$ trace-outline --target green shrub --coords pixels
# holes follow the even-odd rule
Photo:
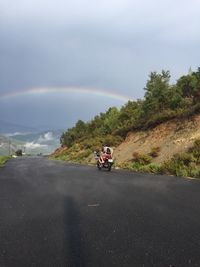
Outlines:
[[[141,163],[138,159],[138,161],[118,163],[119,164],[115,165],[121,168],[135,171],[152,173],[159,174],[166,174],[170,175],[171,174],[180,177],[193,177],[200,178],[200,168],[196,163],[192,155],[185,153],[181,154],[177,154],[173,156],[170,160],[166,161],[161,164],[156,164],[152,163],[148,164],[144,164],[144,162]],[[141,155],[137,152],[132,153],[136,159],[140,158]]]
[[[90,149],[86,149],[88,150],[84,150],[77,153],[71,156],[71,160],[82,160],[88,157],[92,152]]]
[[[160,165],[151,163],[151,164],[144,166],[143,169],[144,171],[157,174],[161,174],[162,173],[161,166]]]
[[[190,174],[189,176],[193,177],[200,178],[200,168],[199,168],[195,166],[196,167],[192,168],[191,167]]]
[[[79,144],[75,144],[67,150],[62,153],[59,154],[51,157],[53,159],[68,161],[79,162],[79,163],[84,162],[84,161],[92,152],[92,150],[90,149],[82,149],[81,151],[81,146]]]
[[[112,147],[115,146],[119,145],[123,140],[123,138],[117,135],[117,136],[108,135],[106,136],[98,137],[86,138],[80,142],[80,145],[82,149],[91,149],[93,151],[97,151],[95,150],[100,149],[101,151],[102,146],[106,144]]]
[[[163,111],[159,113],[154,113],[156,114],[152,115],[151,116],[144,124],[143,128],[146,129],[157,126],[158,125],[164,122],[174,118],[177,116],[177,111],[175,110],[176,111],[168,109],[167,110],[163,110]]]
[[[130,169],[133,170],[138,171],[142,171],[142,167],[145,166],[139,162],[132,162],[132,164],[130,164]]]
[[[148,155],[144,154],[140,154],[139,152],[133,152],[132,157],[133,155],[132,161],[136,163],[139,163],[141,165],[145,165],[151,163],[152,157]]]
[[[182,165],[189,166],[190,163],[195,161],[194,157],[191,154],[187,153],[178,153],[173,156],[172,161],[175,161],[173,162],[179,164],[177,165]]]
[[[161,168],[163,173],[176,175],[177,176],[185,177],[189,176],[194,177],[199,177],[199,169],[196,164],[195,160],[192,154],[187,153],[184,153],[180,154],[176,154],[171,158],[173,159],[163,162]]]
[[[151,164],[144,165],[138,162],[122,162],[124,163],[120,163],[116,164],[116,166],[124,169],[133,170],[131,171],[146,172],[151,173],[160,174],[162,173],[161,168],[161,166],[160,165],[151,163]]]
[[[19,149],[15,152],[16,156],[22,156],[22,151],[23,150]]]
[[[180,163],[180,162],[173,159],[171,159],[171,160],[163,162],[161,166],[161,169],[162,173],[168,174],[172,174],[178,176],[188,176],[188,174],[187,167],[182,163]]]
[[[0,156],[0,167],[4,166],[5,162],[9,159],[10,159],[10,156]]]
[[[87,149],[95,150],[97,148],[101,147],[103,142],[102,138],[98,137],[93,137],[95,138],[85,138],[80,144],[82,148]]]
[[[128,162],[118,162],[114,164],[116,165],[115,166],[119,168],[126,169],[130,169],[127,167],[131,164]]]
[[[189,150],[189,153],[192,153],[193,157],[195,158],[198,163],[200,163],[200,139],[197,139],[194,143],[193,148],[192,146]]]
[[[176,170],[175,176],[176,175],[178,177],[186,177],[190,176],[190,173],[187,168],[178,167]]]
[[[113,136],[111,135],[107,135],[107,136],[103,138],[103,144],[108,144],[106,145],[113,147],[111,146],[116,146],[122,143],[123,139],[121,136],[117,135]]]

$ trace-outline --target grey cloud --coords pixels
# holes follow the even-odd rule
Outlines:
[[[72,86],[102,88],[127,95],[136,98],[143,96],[143,88],[150,71],[165,69],[171,70],[173,82],[181,75],[187,72],[190,66],[194,69],[200,64],[198,59],[200,39],[200,2],[196,0],[188,1],[184,0],[168,1],[153,0],[149,1],[143,0],[105,0],[101,1],[79,0],[57,0],[29,0],[25,1],[21,0],[0,0],[0,92],[11,91],[33,87],[48,86]],[[20,113],[18,104],[11,105],[7,102],[7,106],[1,107],[1,113],[11,114],[10,108],[19,120],[27,120],[24,115]],[[81,107],[87,106],[85,118],[89,118],[89,114],[94,114],[105,107],[98,104],[96,97],[89,106],[83,102]],[[79,111],[72,110],[72,106],[67,98],[65,104],[70,106],[64,113],[70,113],[73,118],[70,123],[78,117]],[[44,105],[38,103],[38,110],[45,110],[43,121],[48,112],[54,116],[52,111],[48,107],[50,99]],[[34,105],[30,105],[31,109],[30,116],[31,120],[37,122],[39,112],[34,115]],[[11,119],[11,115],[7,117]]]
[[[0,1],[0,5],[2,12],[1,20],[6,24],[19,23],[23,23],[43,25],[45,26],[54,25],[59,28],[66,24],[70,27],[82,24],[100,25],[105,24],[106,28],[103,26],[104,30],[109,27],[111,31],[122,31],[123,33],[140,32],[147,32],[151,29],[155,29],[155,31],[159,28],[168,34],[171,32],[173,36],[186,37],[180,29],[181,27],[184,29],[184,33],[188,33],[192,37],[199,40],[198,34],[191,34],[191,31],[195,33],[199,32],[198,28],[199,22],[199,18],[200,2],[197,0],[188,1],[184,0],[171,1],[173,0],[165,1],[153,0],[149,1],[143,0],[140,1],[136,0],[115,0],[101,1],[79,0],[75,1],[70,0],[66,1],[62,0],[48,0],[38,1],[40,0],[18,1],[9,0],[5,1]]]
[[[11,99],[0,101],[0,115],[4,114],[3,119],[6,121],[17,123],[34,127],[45,125],[48,129],[57,127],[60,128],[67,128],[71,126],[79,119],[85,120],[89,120],[98,113],[103,112],[111,106],[117,106],[119,107],[123,104],[119,101],[114,100],[102,96],[98,97],[93,95],[85,94],[79,94],[77,97],[77,94],[55,94],[50,95],[38,96],[23,96]]]

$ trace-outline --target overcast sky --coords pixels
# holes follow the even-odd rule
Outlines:
[[[143,89],[150,71],[171,70],[172,83],[181,75],[186,74],[191,66],[194,71],[200,64],[200,0],[170,0],[166,1],[154,0],[54,0],[0,0],[0,94],[10,92],[40,87],[68,87],[99,88],[135,98],[142,98],[144,93]],[[53,127],[69,127],[79,118],[88,120],[98,112],[103,111],[111,105],[121,106],[122,102],[104,97],[81,94],[75,97],[68,93],[64,96],[57,94],[52,95],[28,97],[24,96],[4,100],[0,99],[0,118],[14,122],[30,125],[47,125]]]

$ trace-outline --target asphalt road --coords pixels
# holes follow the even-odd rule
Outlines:
[[[4,168],[0,169],[0,267],[34,267],[110,267],[114,266],[121,267],[173,267],[178,266],[183,267],[200,266],[200,181],[171,177],[147,175],[124,171],[115,170],[111,172],[99,171],[94,167],[75,165],[62,162],[50,161],[44,158],[20,158],[9,161]]]

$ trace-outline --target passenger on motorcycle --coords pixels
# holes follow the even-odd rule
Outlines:
[[[102,151],[100,155],[99,161],[102,163],[104,163],[105,159],[109,156],[108,155],[112,157],[113,152],[112,148],[106,145],[104,147],[103,145]]]

